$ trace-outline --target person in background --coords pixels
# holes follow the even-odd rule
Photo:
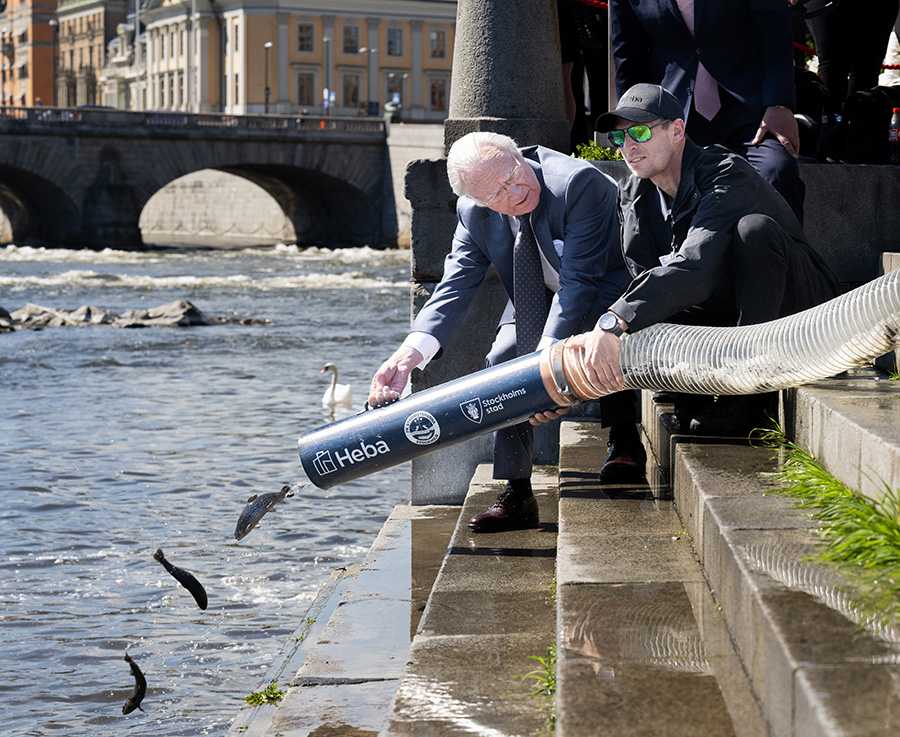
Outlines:
[[[799,131],[794,115],[795,106],[792,29],[788,3],[784,0],[729,0],[725,2],[694,0],[609,0],[617,95],[621,95],[638,82],[659,84],[674,94],[682,108],[689,137],[701,147],[718,143],[747,158],[757,171],[781,193],[802,224],[805,189],[796,159],[799,153]]]
[[[540,146],[519,148],[511,138],[494,133],[475,132],[458,139],[448,152],[447,167],[451,186],[459,198],[457,205],[458,224],[440,283],[415,319],[410,335],[377,372],[371,382],[369,403],[377,407],[400,398],[412,370],[439,356],[456,332],[489,269],[494,266],[510,299],[486,362],[489,367],[549,345],[589,327],[621,293],[629,278],[621,257],[615,182],[589,163]],[[475,532],[492,532],[536,526],[539,520],[538,506],[531,488],[533,429],[529,421],[495,432],[493,477],[507,482],[495,505],[468,521]],[[636,428],[636,393],[624,392],[600,400],[601,424],[610,427],[610,451],[600,478],[607,483],[643,479],[646,456]]]
[[[818,72],[828,92],[827,111],[831,124],[838,122],[845,99],[855,92],[876,87],[885,57],[891,32],[898,17],[900,0],[868,0],[863,4],[844,0],[833,4],[828,10],[806,20],[814,41],[818,59]],[[811,0],[805,6],[810,15],[826,4],[829,0]],[[798,0],[788,0],[794,5]]]

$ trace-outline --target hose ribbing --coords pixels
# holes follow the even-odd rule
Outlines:
[[[829,377],[872,360],[894,349],[900,335],[900,273],[898,269],[832,300],[805,311],[763,324],[723,328],[661,323],[622,338],[620,362],[626,388],[660,390],[705,394],[746,394],[766,392],[792,387]]]

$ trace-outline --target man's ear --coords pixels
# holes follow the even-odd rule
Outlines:
[[[683,119],[677,119],[672,121],[673,141],[678,142],[685,137],[685,123]]]

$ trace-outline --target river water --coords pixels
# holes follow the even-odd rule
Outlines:
[[[408,251],[276,248],[228,250],[164,249],[140,253],[48,250],[12,246],[0,249],[0,304],[10,312],[30,302],[62,310],[91,304],[118,313],[186,298],[208,315],[266,320],[265,324],[231,324],[185,328],[68,327],[0,334],[0,485],[0,662],[0,717],[3,735],[223,735],[249,693],[257,689],[283,643],[302,621],[307,607],[336,567],[361,561],[393,506],[409,499],[409,464],[323,492],[310,486],[277,507],[241,542],[233,538],[235,523],[249,496],[303,480],[296,449],[297,434],[331,419],[320,398],[328,383],[320,370],[327,360],[338,364],[341,382],[353,385],[354,410],[338,410],[338,418],[361,409],[371,374],[405,334],[408,324]],[[209,606],[204,612],[152,556],[159,546],[172,563],[193,573],[209,593]],[[126,649],[145,673],[149,687],[142,712],[120,713],[135,683],[123,658]]]

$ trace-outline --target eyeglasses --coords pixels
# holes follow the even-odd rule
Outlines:
[[[638,143],[643,143],[649,141],[652,136],[652,129],[670,121],[662,120],[652,125],[640,124],[632,126],[624,130],[615,130],[607,133],[608,140],[616,147],[622,147],[625,143],[625,137],[626,131],[632,140]]]
[[[516,165],[501,187],[490,197],[484,203],[489,207],[491,206],[493,201],[499,196],[507,191],[507,187],[511,185],[522,163],[517,162]]]

